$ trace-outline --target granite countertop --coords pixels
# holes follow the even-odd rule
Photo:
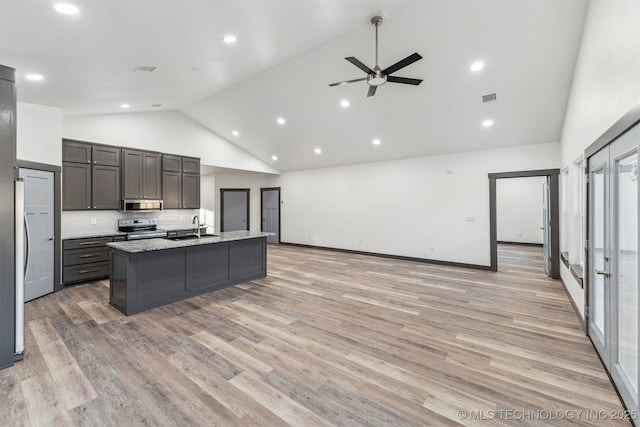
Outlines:
[[[218,243],[230,241],[258,238],[272,235],[275,233],[262,232],[240,231],[233,231],[231,232],[222,232],[217,235],[204,236],[199,239],[190,239],[177,241],[159,238],[107,243],[109,247],[129,253],[136,253],[152,251],[185,247]]]
[[[118,231],[106,232],[89,232],[83,231],[85,232],[66,232],[62,234],[62,240],[72,239],[89,238],[96,238],[116,236],[124,236],[128,233]]]

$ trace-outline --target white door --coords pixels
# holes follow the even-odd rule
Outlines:
[[[638,356],[639,306],[638,207],[640,196],[638,184],[638,150],[640,142],[640,125],[636,125],[612,143],[589,158],[590,169],[589,232],[589,334],[628,409],[635,412],[639,409],[638,400],[639,360]]]
[[[54,291],[54,173],[50,172],[20,168],[19,175],[24,181],[25,219],[25,258],[26,262],[25,285],[25,302],[29,301]]]

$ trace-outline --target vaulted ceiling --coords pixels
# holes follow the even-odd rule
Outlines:
[[[207,128],[279,170],[284,171],[559,141],[587,5],[586,0],[566,1],[514,0],[351,1],[339,0],[149,1],[74,0],[80,11],[77,15],[62,15],[53,10],[52,1],[26,0],[0,0],[0,63],[18,69],[18,101],[61,107],[66,115],[165,110],[178,110]],[[329,88],[328,83],[364,77],[364,72],[343,59],[353,55],[370,67],[375,65],[374,30],[368,19],[381,14],[379,63],[382,69],[417,51],[424,58],[394,74],[424,80],[420,86],[387,83],[378,88],[376,95],[368,98],[366,81]],[[486,64],[480,72],[472,72],[469,66],[477,60]],[[26,81],[27,73],[43,74],[43,81]],[[230,33],[238,37],[235,43],[227,45],[221,39]],[[497,100],[483,104],[481,96],[495,92]],[[133,70],[139,65],[157,67],[153,72]],[[486,119],[494,121],[491,127],[481,125]],[[279,116],[287,121],[282,126],[275,121]],[[350,103],[346,109],[339,104],[345,99]]]

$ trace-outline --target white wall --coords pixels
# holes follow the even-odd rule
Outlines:
[[[497,241],[509,242],[543,244],[543,234],[541,228],[543,224],[543,185],[547,178],[537,177],[530,177],[526,178],[496,179]]]
[[[605,0],[590,0],[566,114],[561,141],[562,165],[574,169],[573,161],[580,156],[586,147],[592,143],[616,121],[640,101],[640,20],[640,2],[636,0],[609,1]],[[561,264],[561,275],[576,305],[584,316],[584,291],[574,279],[566,267]],[[568,227],[570,232],[569,240],[575,242],[580,231],[565,222],[561,227]],[[574,187],[569,183],[568,188]]]
[[[17,159],[52,165],[61,166],[62,162],[62,151],[61,147],[62,131],[62,112],[60,108],[17,102]]]
[[[282,242],[306,244],[480,265],[490,265],[489,230],[489,186],[488,173],[555,168],[559,167],[559,143],[549,143],[501,149],[323,169],[290,172],[284,173],[269,184],[282,187]]]
[[[119,146],[125,146],[187,156],[200,157],[202,164],[221,167],[271,173],[278,173],[276,170],[234,145],[228,142],[179,112],[173,111],[164,112],[112,114],[99,115],[71,116],[63,118],[63,136],[67,138]]]

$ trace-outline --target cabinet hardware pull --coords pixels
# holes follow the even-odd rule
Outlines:
[[[606,271],[603,271],[597,270],[595,271],[597,275],[602,275],[606,277],[610,277],[610,273]]]
[[[80,255],[79,258],[87,258],[100,256],[100,254],[89,254],[85,255]]]
[[[85,274],[94,272],[98,272],[100,270],[96,269],[92,269],[94,270],[83,270],[79,271],[79,274]]]
[[[78,243],[79,246],[90,245],[94,244],[98,244],[101,242],[93,241],[91,242],[84,242]]]

